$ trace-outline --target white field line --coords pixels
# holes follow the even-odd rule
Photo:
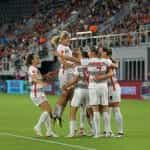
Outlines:
[[[12,134],[14,133],[0,132],[0,136],[9,136],[14,137],[20,139],[28,140],[33,141],[37,141],[43,143],[50,143],[58,145],[62,145],[68,147],[76,149],[85,150],[97,150],[94,148],[85,147],[78,145],[74,145],[61,142],[59,142],[51,140],[47,140],[35,138],[27,136]]]

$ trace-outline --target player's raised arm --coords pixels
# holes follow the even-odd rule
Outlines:
[[[112,69],[109,69],[107,74],[102,75],[100,74],[96,75],[95,78],[96,82],[98,79],[98,81],[103,80],[105,80],[112,77],[113,76],[113,72]]]
[[[73,57],[65,55],[64,55],[60,53],[59,53],[56,51],[52,53],[55,54],[53,55],[60,57],[62,59],[60,61],[64,60],[65,61],[71,61],[76,63],[80,63],[80,59],[77,58],[72,56]]]

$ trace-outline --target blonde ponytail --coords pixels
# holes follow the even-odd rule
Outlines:
[[[68,38],[72,38],[71,37],[70,33],[66,31],[62,31],[60,35],[60,37],[59,42],[60,42],[64,39]]]
[[[71,37],[70,33],[66,31],[62,31],[60,34],[60,35],[53,36],[50,41],[52,45],[56,48],[58,45],[60,43],[64,40],[62,39],[70,38],[71,38]]]
[[[60,36],[56,35],[58,36],[53,36],[50,41],[52,45],[56,48],[58,46],[60,38]]]

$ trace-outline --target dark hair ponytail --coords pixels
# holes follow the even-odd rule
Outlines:
[[[33,54],[29,54],[27,57],[26,62],[26,66],[28,66],[32,65],[32,61],[34,58],[34,54],[32,53]]]

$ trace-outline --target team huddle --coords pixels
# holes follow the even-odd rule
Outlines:
[[[111,58],[112,53],[111,49],[102,48],[98,48],[92,47],[85,51],[80,49],[77,49],[72,52],[69,47],[70,43],[70,34],[64,30],[59,36],[53,38],[51,42],[55,45],[57,51],[53,53],[57,56],[60,63],[60,67],[58,75],[61,90],[61,94],[53,111],[50,106],[44,93],[43,88],[47,86],[47,83],[43,79],[53,75],[49,73],[43,77],[36,66],[41,63],[39,57],[33,54],[29,54],[27,58],[28,71],[29,81],[31,88],[30,96],[33,102],[42,109],[42,113],[34,129],[38,136],[42,136],[41,127],[44,123],[46,128],[46,136],[58,137],[52,129],[51,125],[52,119],[54,122],[59,121],[60,126],[62,126],[62,118],[64,110],[67,104],[70,105],[69,118],[69,134],[66,136],[69,138],[76,137],[78,134],[83,135],[87,135],[85,131],[85,125],[87,120],[90,130],[88,135],[89,135],[95,138],[98,138],[102,136],[109,137],[121,137],[124,135],[123,130],[123,121],[121,111],[120,112],[121,90],[119,84],[116,77],[116,71],[118,66],[116,61]],[[117,126],[117,134],[113,134],[111,126],[111,112],[114,112]],[[80,127],[78,133],[77,120],[77,111],[80,110]],[[104,128],[101,132],[101,121],[103,117]]]

